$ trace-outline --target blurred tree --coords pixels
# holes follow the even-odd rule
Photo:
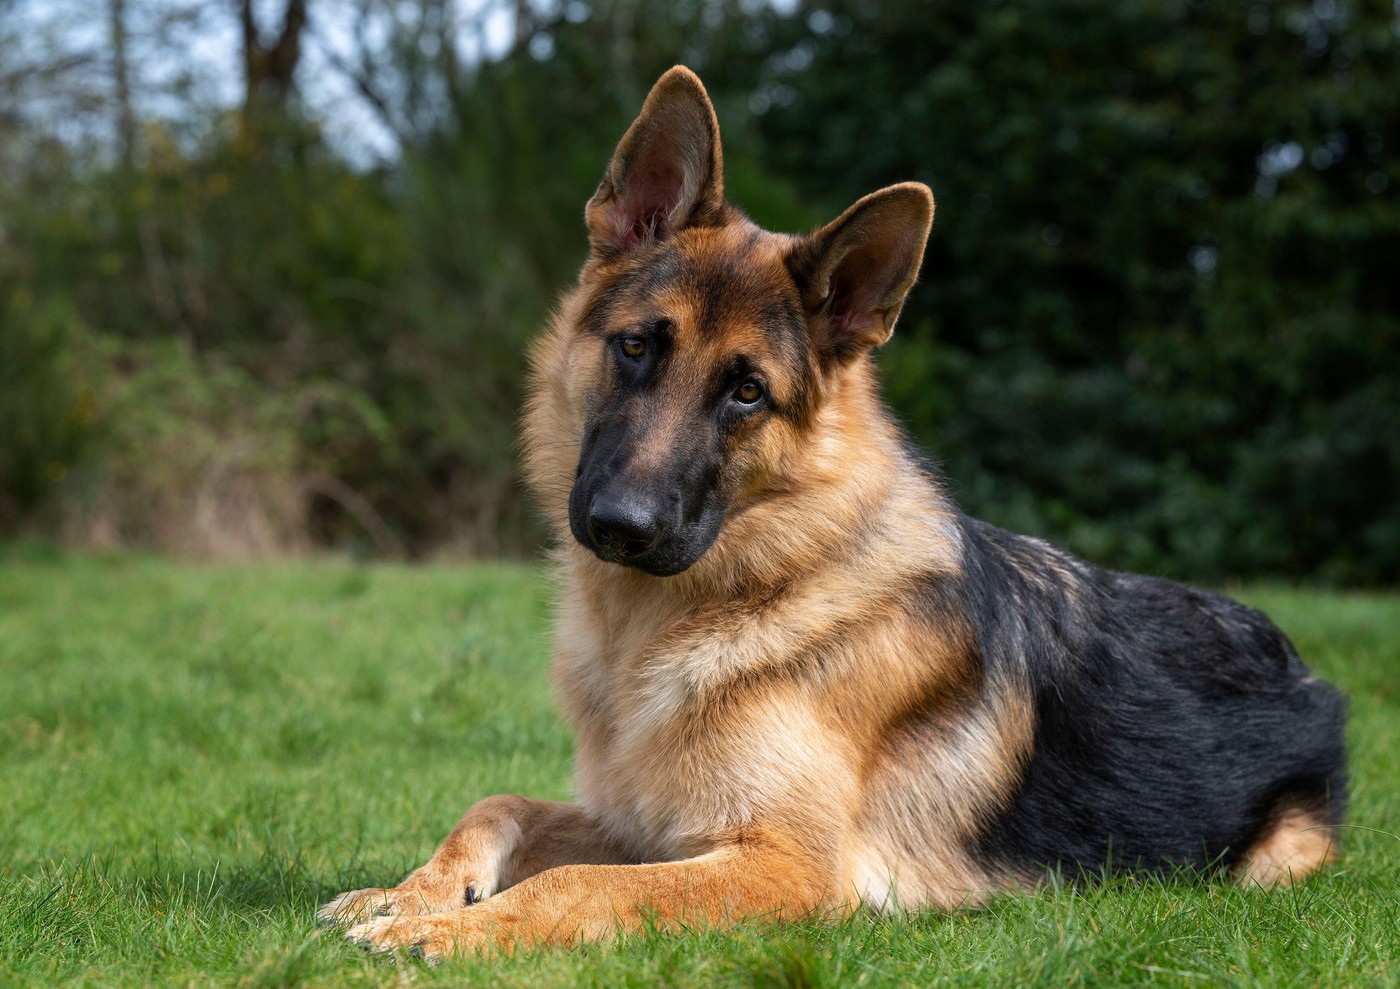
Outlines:
[[[302,36],[307,24],[307,0],[287,0],[280,15],[268,31],[258,25],[254,0],[236,0],[238,7],[242,56],[245,78],[244,115],[249,118],[264,114],[284,114],[296,90],[296,76],[302,53]]]
[[[105,14],[102,48],[68,30],[58,7],[0,0],[0,9],[28,11],[24,30],[0,20],[0,240],[0,383],[45,382],[47,425],[0,436],[1,528],[10,529],[56,505],[108,505],[106,529],[128,539],[170,541],[183,503],[251,506],[247,527],[268,539],[410,551],[529,552],[539,533],[522,508],[513,447],[525,347],[584,254],[581,208],[652,79],[677,60],[702,72],[722,118],[729,195],[769,228],[808,229],[875,187],[909,177],[930,182],[940,205],[924,279],[882,361],[890,397],[911,428],[942,458],[969,510],[1121,566],[1206,577],[1315,575],[1345,581],[1394,581],[1400,574],[1400,300],[1391,270],[1400,253],[1398,39],[1389,5],[1251,1],[1236,8],[1174,0],[1038,0],[1028,4],[842,0],[773,6],[737,0],[357,1],[352,5],[232,0],[54,0]],[[199,50],[217,36],[245,69],[242,106]],[[370,167],[363,145],[333,140],[361,124],[387,136]],[[341,79],[364,104],[316,114]],[[227,548],[236,526],[224,525],[200,545]]]
[[[129,61],[127,0],[108,0],[108,7],[111,41],[111,56],[114,102],[116,109],[116,124],[118,160],[121,170],[128,173],[134,165],[136,138],[136,120],[129,73]]]
[[[1110,5],[1049,0],[1030,4],[832,2],[806,5],[786,27],[760,98],[769,167],[792,176],[831,207],[888,181],[918,177],[932,184],[939,206],[923,284],[908,310],[901,338],[884,356],[893,402],[947,464],[970,510],[1065,542],[1099,560],[1129,567],[1200,575],[1329,573],[1340,579],[1400,577],[1400,404],[1400,296],[1391,269],[1400,252],[1400,203],[1391,193],[1400,128],[1400,42],[1389,3],[1256,3],[1238,6],[1155,0]]]
[[[0,126],[5,139],[0,146],[0,182],[9,168],[21,167],[24,157],[38,145],[54,139],[59,128],[84,120],[105,106],[103,90],[94,70],[101,66],[102,48],[87,38],[73,39],[61,11],[54,11],[17,0],[0,0]]]

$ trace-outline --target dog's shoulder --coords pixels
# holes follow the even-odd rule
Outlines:
[[[979,520],[964,517],[964,594],[975,620],[985,663],[1020,662],[1032,679],[1089,672],[1099,683],[1117,680],[1115,669],[1148,667],[1160,674],[1184,680],[1201,690],[1254,690],[1275,682],[1306,677],[1309,673],[1286,635],[1264,614],[1229,597],[1164,578],[1115,571],[1091,564],[1041,539],[1015,534]]]

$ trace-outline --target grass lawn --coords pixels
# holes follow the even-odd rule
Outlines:
[[[955,915],[859,916],[837,926],[747,927],[734,932],[635,936],[616,945],[427,966],[377,961],[314,926],[314,907],[345,888],[391,884],[422,861],[475,799],[500,791],[567,799],[572,743],[552,707],[546,675],[549,586],[536,569],[511,565],[358,567],[332,562],[202,567],[131,556],[73,558],[13,549],[0,552],[0,986],[369,986],[392,985],[803,986],[1400,985],[1400,681],[1400,598],[1247,588],[1238,595],[1274,615],[1314,668],[1350,692],[1354,798],[1344,862],[1296,890],[1267,894],[1200,882],[1120,883],[1003,898],[984,910]]]

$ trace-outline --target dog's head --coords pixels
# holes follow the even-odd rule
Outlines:
[[[663,74],[622,139],[586,212],[591,250],[577,289],[566,298],[552,331],[534,353],[535,388],[525,430],[531,478],[559,521],[567,460],[567,529],[578,542],[602,559],[661,577],[681,573],[707,553],[736,514],[799,486],[815,444],[829,443],[831,423],[821,412],[841,394],[844,381],[864,367],[869,350],[887,340],[920,265],[933,214],[933,198],[925,186],[907,182],[871,194],[807,237],[764,232],[724,200],[720,138],[715,112],[698,77],[681,66]]]

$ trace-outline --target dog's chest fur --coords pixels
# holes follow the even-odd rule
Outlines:
[[[753,637],[772,638],[741,613],[721,617],[692,611],[679,597],[629,594],[625,587],[599,594],[595,578],[587,595],[579,582],[567,579],[562,591],[554,673],[564,708],[577,729],[576,785],[580,804],[605,822],[613,833],[643,858],[675,857],[702,852],[721,836],[807,802],[815,787],[854,786],[848,754],[838,750],[839,735],[823,728],[802,677],[763,675],[797,659],[793,650],[810,637],[792,636],[786,650],[768,651],[755,661]],[[603,578],[628,583],[632,575],[620,572]],[[716,636],[717,625],[729,634]]]

